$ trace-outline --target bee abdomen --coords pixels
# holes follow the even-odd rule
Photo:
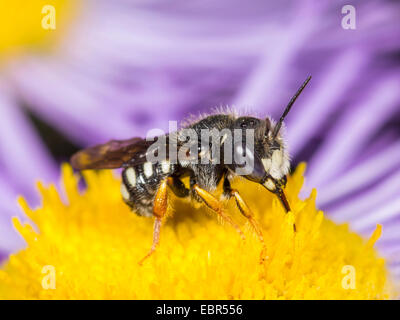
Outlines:
[[[148,162],[132,167],[127,167],[122,173],[122,177],[121,192],[124,202],[130,206],[135,213],[142,216],[152,216],[152,213],[154,198],[161,181],[174,172],[176,167],[167,160],[157,163]]]

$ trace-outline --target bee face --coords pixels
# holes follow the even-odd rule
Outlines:
[[[283,130],[280,130],[279,134],[275,136],[273,133],[275,128],[276,126],[272,127],[267,134],[264,141],[264,152],[262,156],[262,161],[264,169],[268,175],[277,180],[281,179],[288,174],[290,167],[289,155],[287,150],[285,141],[283,135]],[[269,123],[272,121],[268,119]]]
[[[233,152],[237,152],[247,153],[253,165],[251,173],[243,176],[252,181],[262,184],[270,190],[275,188],[273,181],[278,181],[284,178],[289,171],[290,165],[289,158],[282,132],[280,132],[276,135],[274,135],[275,126],[270,118],[261,119],[250,117],[240,117],[235,121],[233,129],[254,130],[254,141],[253,146],[254,151],[249,148],[249,144],[245,140],[245,134],[241,134],[244,140],[242,145],[246,145],[245,152],[243,147],[236,148]]]

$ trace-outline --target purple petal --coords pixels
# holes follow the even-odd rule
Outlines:
[[[317,199],[318,203],[322,205],[334,201],[347,194],[353,192],[359,188],[372,183],[376,181],[386,173],[391,172],[400,166],[400,141],[391,144],[385,149],[354,167],[350,170],[338,176],[327,184],[319,189],[319,193]]]
[[[386,179],[379,182],[370,189],[364,192],[344,203],[342,202],[336,208],[328,210],[330,217],[338,221],[343,222],[354,219],[362,215],[367,212],[372,208],[377,209],[396,197],[399,197],[400,183],[400,169],[396,172],[394,172]]]
[[[397,78],[389,79],[378,84],[366,97],[364,102],[346,111],[342,118],[336,126],[335,130],[332,130],[309,164],[308,181],[312,186],[321,186],[325,182],[336,175],[348,166],[352,158],[360,152],[360,147],[364,145],[383,123],[390,118],[394,111],[398,110],[398,103],[400,100],[400,93],[398,90],[400,83]]]
[[[343,98],[343,96],[348,90],[350,86],[359,76],[360,72],[367,62],[365,55],[357,51],[349,50],[336,59],[330,66],[326,67],[325,76],[312,79],[309,86],[313,89],[312,93],[308,94],[309,98],[294,108],[290,117],[292,120],[288,126],[288,134],[287,136],[291,153],[295,155],[310,141],[311,137],[321,131],[324,123],[331,115]]]
[[[0,89],[0,135],[3,139],[0,139],[0,161],[2,165],[2,170],[9,177],[7,178],[25,191],[31,190],[35,182],[39,179],[45,182],[51,181],[57,176],[56,172],[58,171],[48,152],[33,128],[22,112],[22,110],[7,91],[7,87],[3,86]]]

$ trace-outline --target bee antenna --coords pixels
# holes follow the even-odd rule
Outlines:
[[[311,76],[309,76],[304,82],[292,98],[286,107],[279,121],[276,125],[274,129],[273,136],[272,134],[273,139],[275,139],[282,125],[283,121],[289,112],[292,106],[305,87],[311,79]]]

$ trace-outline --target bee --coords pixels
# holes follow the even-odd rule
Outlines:
[[[231,114],[218,114],[206,116],[173,132],[157,137],[157,143],[150,139],[134,138],[127,140],[114,140],[82,150],[72,156],[71,163],[76,170],[97,169],[111,169],[122,168],[121,194],[124,202],[139,216],[154,217],[153,241],[150,251],[138,262],[141,264],[154,253],[159,243],[161,226],[167,210],[170,189],[179,198],[191,198],[204,204],[237,230],[242,239],[245,235],[224,209],[223,200],[234,199],[240,212],[249,221],[262,245],[261,262],[265,259],[266,248],[262,231],[250,208],[238,191],[231,186],[231,182],[240,170],[244,178],[261,185],[277,196],[287,213],[291,209],[284,192],[290,167],[289,156],[281,129],[284,120],[292,106],[312,77],[308,77],[291,99],[277,123],[268,117],[264,119],[247,116],[238,116]],[[223,186],[223,195],[219,199],[213,193],[221,181]],[[189,176],[189,189],[181,180]],[[205,139],[202,133],[210,129],[212,133]],[[232,140],[233,133],[240,133],[239,139]],[[178,156],[173,151],[172,145],[179,151]],[[191,134],[195,135],[193,139],[189,139]],[[216,153],[220,157],[213,157]]]

